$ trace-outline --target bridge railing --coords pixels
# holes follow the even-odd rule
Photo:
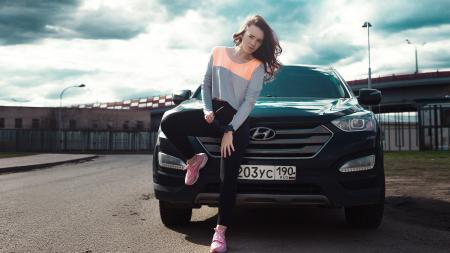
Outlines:
[[[441,78],[450,77],[450,71],[438,71],[434,72],[429,72],[413,74],[408,74],[394,75],[378,77],[371,78],[372,83],[381,83],[385,82],[402,81],[415,80],[422,79]],[[346,82],[350,85],[367,84],[368,80],[366,79],[357,79],[359,80],[354,80],[348,81]]]

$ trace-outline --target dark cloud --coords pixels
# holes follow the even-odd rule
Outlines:
[[[285,1],[271,0],[264,1],[254,0],[249,0],[247,1],[243,1],[238,4],[234,3],[225,4],[221,5],[216,9],[216,13],[226,17],[233,18],[238,21],[242,21],[247,16],[255,14],[260,14],[269,22],[283,24],[288,27],[293,23],[307,23],[313,15],[313,9],[319,5],[322,1],[292,0]]]
[[[48,69],[32,70],[22,69],[24,70],[4,71],[0,71],[0,75],[9,78],[4,82],[11,86],[24,88],[33,87],[44,85],[50,83],[61,83],[62,86],[69,85],[71,81],[82,76],[98,72],[96,71],[89,71],[73,69]]]
[[[430,55],[426,58],[433,59],[439,61],[447,61],[450,65],[450,50],[449,50],[440,49],[430,53]],[[420,51],[419,54],[421,54]],[[424,54],[423,52],[422,54]]]
[[[78,78],[85,75],[90,75],[98,72],[96,71],[89,71],[74,69],[50,69],[45,71],[41,71],[41,73],[38,73],[41,77],[47,80],[52,81],[73,79]]]
[[[14,86],[6,85],[0,85],[1,93],[0,97],[0,101],[11,101],[11,99],[15,97],[20,96],[24,97],[25,96],[21,94],[17,94],[17,91],[15,87]]]
[[[390,2],[390,4],[385,5],[381,5],[377,12],[377,15],[372,24],[374,28],[390,33],[394,32],[398,32],[406,30],[450,24],[450,2],[447,0],[430,0],[428,1],[406,1]]]
[[[187,11],[191,9],[195,9],[199,8],[200,4],[199,5],[200,1],[195,1],[175,0],[168,1],[164,0],[160,0],[158,1],[160,5],[164,6],[168,13],[172,16],[172,15],[177,16],[182,15]]]
[[[351,58],[351,62],[360,60],[364,57],[365,47],[348,44],[344,42],[339,43],[333,40],[325,40],[320,41],[319,40],[311,45],[312,53],[302,56],[298,58],[296,63],[300,63],[318,65],[331,65],[343,59]]]
[[[73,69],[51,69],[29,70],[21,70],[7,71],[1,70],[0,75],[6,77],[4,81],[6,85],[0,86],[2,100],[11,101],[12,98],[25,98],[31,95],[31,90],[36,93],[36,87],[40,88],[37,91],[43,97],[49,99],[59,99],[60,94],[63,89],[71,85],[76,85],[72,81],[82,76],[94,73],[97,71],[88,71]],[[66,97],[81,95],[82,93],[78,89],[64,94],[64,97]],[[86,88],[84,88],[82,92],[86,92]]]
[[[279,36],[292,35],[292,31],[298,32],[309,23],[317,8],[323,1],[319,0],[315,1],[301,0],[288,0],[284,1],[272,0],[263,1],[257,0],[253,0],[241,1],[237,4],[236,2],[211,4],[211,1],[186,1],[182,0],[168,1],[159,0],[160,4],[165,7],[170,16],[176,16],[183,15],[189,10],[196,10],[212,18],[219,16],[225,17],[229,21],[226,26],[233,26],[237,30],[247,16],[258,14],[264,17],[271,27],[276,31]]]
[[[127,16],[107,8],[103,8],[97,11],[93,11],[82,13],[80,15],[76,20],[76,24],[72,25],[73,29],[77,31],[80,37],[92,39],[128,39],[137,35],[145,30],[146,22],[136,22],[132,20],[129,20]]]
[[[62,21],[66,18],[64,13],[73,13],[76,9],[78,5],[78,0],[47,1],[43,0],[36,1],[18,0],[2,0],[0,7],[0,44],[17,44],[30,42],[40,38],[58,35],[55,32],[47,29],[48,25],[54,25]]]
[[[218,15],[222,13],[227,17],[234,17],[236,22],[236,31],[243,22],[244,22],[246,17],[251,15],[258,14],[264,17],[265,19],[277,34],[280,40],[284,39],[291,40],[294,34],[302,33],[302,31],[306,30],[315,14],[315,10],[320,5],[322,1],[291,0],[287,1],[270,0],[266,1],[253,0],[242,2],[242,3],[224,6],[218,11]]]
[[[78,88],[78,87],[71,88],[66,90],[63,95],[63,99],[66,98],[73,97],[77,97],[85,94],[90,91],[89,86],[85,86],[87,87]],[[56,87],[51,91],[48,92],[45,96],[46,99],[51,99],[55,100],[57,99],[59,100],[61,92],[65,89],[63,88],[70,87],[67,85],[63,86],[60,86]]]
[[[433,52],[429,53],[428,54],[424,52],[423,53],[419,51],[419,68],[444,69],[442,68],[449,69],[450,67],[450,50],[448,50],[440,49]]]
[[[52,99],[54,100],[59,99],[59,96],[61,92],[61,90],[52,90],[48,92],[47,93],[44,97],[47,99]],[[69,94],[68,94],[69,96],[71,95]],[[65,97],[67,97],[66,95]]]
[[[62,0],[58,1],[46,0],[33,1],[21,0],[2,0],[0,4],[0,44],[8,45],[28,43],[45,38],[76,38],[99,39],[128,39],[137,35],[145,30],[145,22],[140,22],[116,9],[114,10],[104,7],[94,11],[79,11],[80,0]]]

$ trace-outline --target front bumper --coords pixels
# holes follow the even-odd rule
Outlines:
[[[243,164],[266,165],[284,165],[297,166],[297,177],[295,181],[279,182],[270,181],[238,180],[238,187],[236,199],[236,205],[314,205],[333,206],[337,207],[376,204],[384,199],[384,177],[383,154],[377,136],[364,133],[339,133],[315,156],[310,159],[284,159],[272,160],[250,159],[244,158]],[[203,205],[218,206],[220,180],[219,175],[220,159],[210,158],[207,164],[200,172],[200,177],[194,186],[184,186],[184,171],[161,167],[155,161],[153,175],[155,198],[162,200],[197,207]],[[370,170],[347,173],[339,172],[340,166],[350,160],[372,154],[376,155],[374,168]],[[176,156],[180,155],[167,139],[160,139],[159,145],[155,150],[155,158],[158,152],[162,152]],[[204,152],[203,147],[192,138],[194,148],[198,152]]]

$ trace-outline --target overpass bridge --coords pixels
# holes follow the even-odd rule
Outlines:
[[[382,99],[379,105],[372,106],[372,110],[380,123],[382,129],[384,150],[450,150],[450,71],[438,72],[432,72],[385,76],[372,79],[372,88],[380,90],[382,95]],[[367,79],[347,81],[355,94],[359,94],[359,89],[367,87]]]
[[[372,88],[380,90],[382,95],[382,99],[378,109],[377,107],[375,112],[390,112],[413,111],[417,111],[419,107],[425,104],[434,103],[440,104],[443,103],[450,103],[450,71],[445,71],[441,72],[438,71],[434,72],[429,72],[413,74],[392,75],[372,78]],[[366,79],[347,81],[355,94],[358,95],[359,88],[367,88],[368,80]]]

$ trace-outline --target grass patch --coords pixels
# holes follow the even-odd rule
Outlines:
[[[386,176],[422,176],[427,177],[431,176],[436,179],[450,180],[450,151],[410,151],[390,152],[386,151],[384,154],[384,164]]]
[[[0,159],[5,158],[17,157],[22,156],[34,155],[37,153],[23,152],[0,152]]]

